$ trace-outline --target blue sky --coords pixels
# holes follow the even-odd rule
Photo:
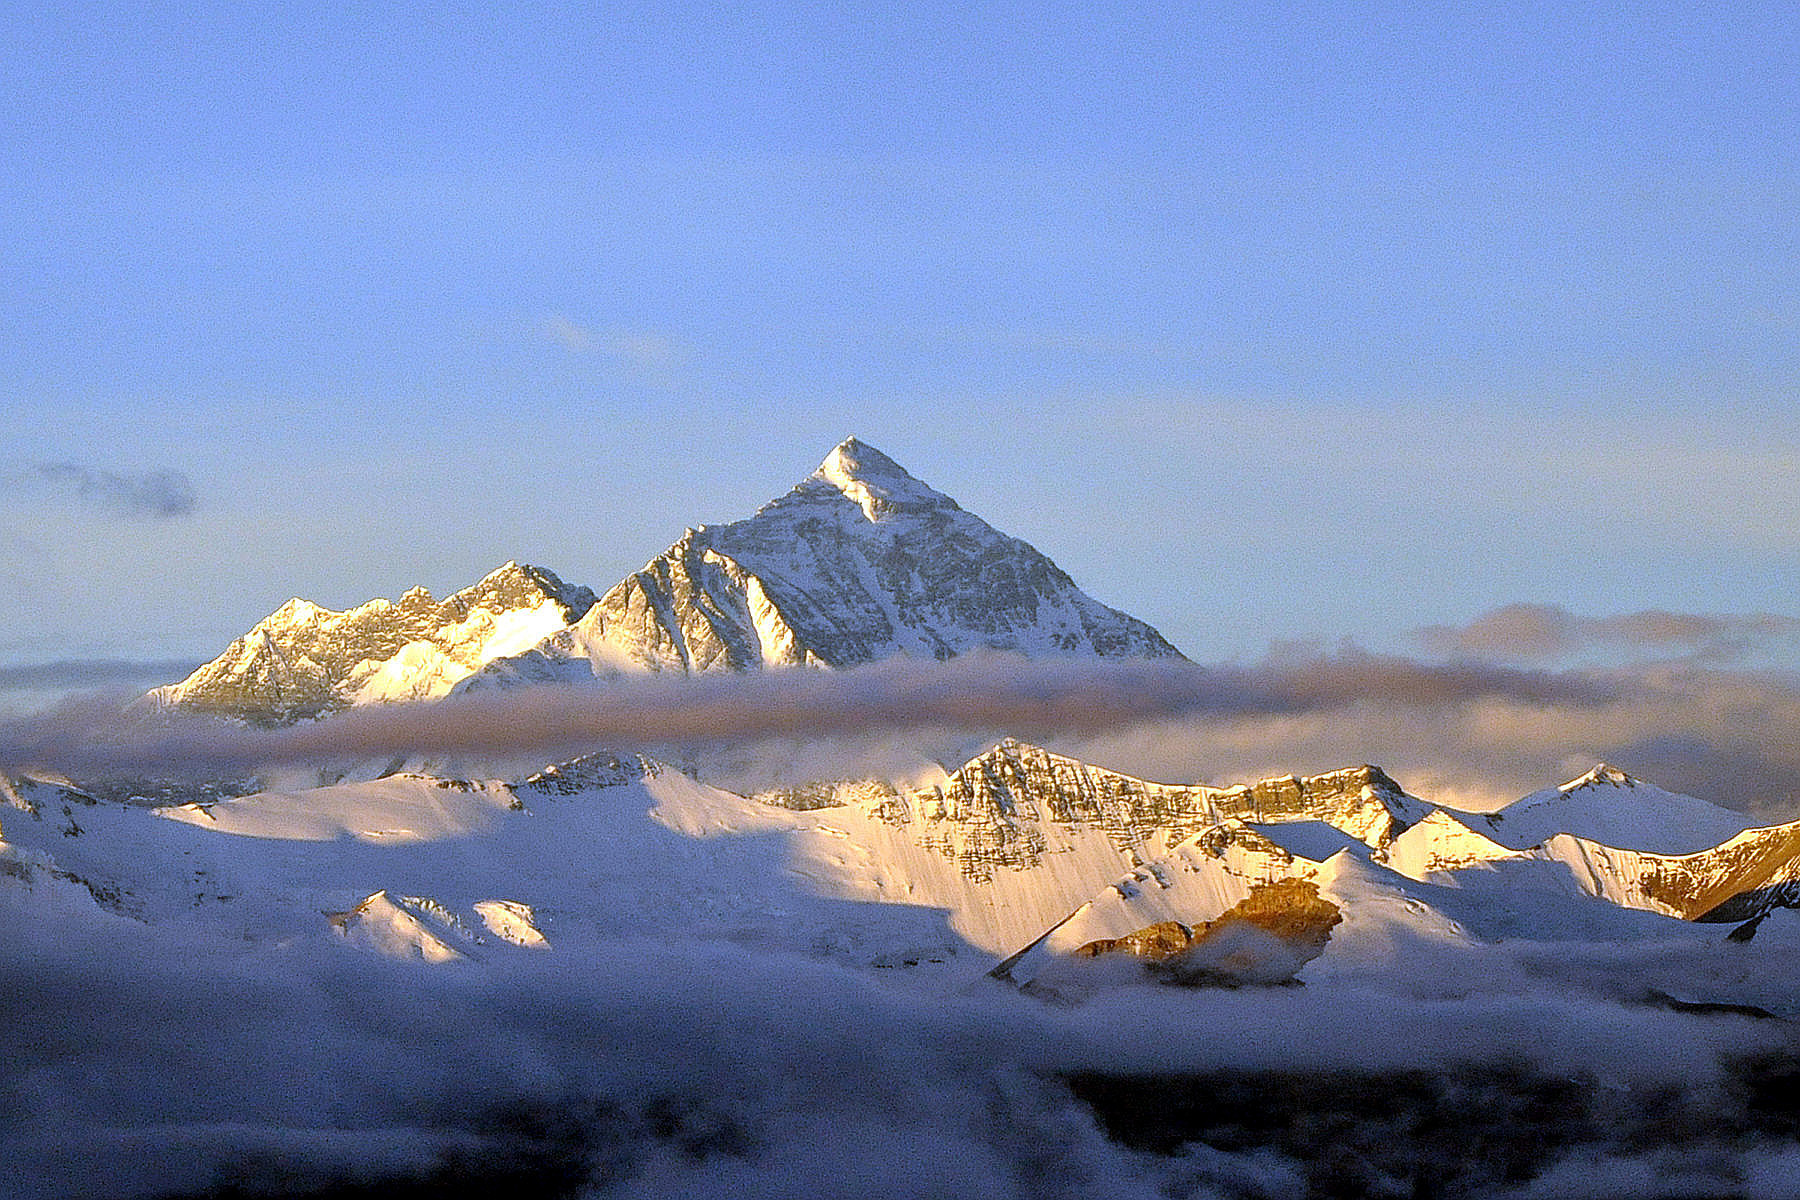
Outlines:
[[[268,6],[11,5],[0,27],[0,333],[8,347],[0,405],[0,664],[75,658],[204,658],[294,593],[337,608],[422,583],[443,594],[516,557],[604,588],[695,524],[746,516],[853,433],[1053,557],[1093,594],[1153,622],[1194,657],[1247,659],[1293,639],[1405,647],[1411,632],[1524,600],[1597,616],[1642,610],[1791,613],[1800,566],[1800,84],[1800,17],[1790,5],[1637,6],[1155,6],[1098,16],[1087,6],[905,4],[847,16],[827,6]],[[170,516],[133,507],[131,486],[162,472],[192,489]]]

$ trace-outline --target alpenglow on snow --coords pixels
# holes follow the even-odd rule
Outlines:
[[[381,599],[341,614],[293,600],[187,679],[151,694],[162,703],[269,722],[299,719],[369,702],[431,697],[482,686],[589,679],[623,673],[741,671],[778,666],[851,667],[898,655],[943,659],[976,650],[1101,657],[1182,657],[1153,627],[1088,597],[1050,559],[1025,542],[1006,535],[918,480],[881,452],[852,438],[837,446],[814,473],[743,521],[689,529],[668,550],[600,596],[567,585],[546,569],[511,564],[439,605],[420,591],[395,605]]]

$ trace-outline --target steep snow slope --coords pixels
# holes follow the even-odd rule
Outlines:
[[[1724,809],[1702,800],[1657,788],[1604,763],[1584,775],[1557,787],[1533,793],[1492,814],[1459,814],[1462,821],[1510,849],[1525,850],[1561,833],[1610,846],[1666,855],[1688,854],[1713,847],[1753,826],[1746,814]]]
[[[1502,844],[1475,827],[1484,824],[1478,816],[1436,808],[1395,839],[1385,848],[1384,861],[1393,869],[1410,878],[1426,880],[1521,857],[1525,852]]]
[[[629,670],[698,672],[798,665],[848,667],[900,654],[939,660],[976,649],[1103,656],[1179,656],[1154,629],[1083,594],[1053,562],[1023,541],[1006,536],[922,483],[877,450],[851,438],[835,448],[812,475],[744,521],[689,530],[666,552],[610,590],[583,618],[522,656],[493,663],[465,687],[498,680],[564,679]]]
[[[216,658],[179,683],[153,690],[149,696],[155,703],[263,722],[287,721],[331,712],[354,704],[439,696],[491,659],[524,650],[587,612],[596,600],[589,589],[569,586],[546,569],[509,563],[476,584],[438,602],[422,587],[409,591],[396,603],[381,598],[344,612],[333,612],[301,599],[290,600]]]
[[[1484,819],[1440,810],[1432,813],[1395,840],[1382,855],[1389,867],[1411,878],[1462,889],[1516,893],[1531,890],[1594,896],[1616,905],[1695,920],[1742,920],[1773,905],[1800,902],[1800,822],[1746,830],[1711,847],[1687,854],[1657,854],[1558,832],[1538,844],[1515,849],[1489,837]],[[1665,825],[1633,840],[1652,841],[1670,834]],[[1624,839],[1633,837],[1627,827],[1613,830]]]
[[[1661,855],[1605,846],[1563,834],[1548,840],[1540,852],[1567,865],[1584,890],[1621,905],[1667,913],[1692,920],[1724,921],[1745,919],[1774,905],[1800,902],[1800,821],[1766,828],[1748,830],[1714,848],[1687,855]]]

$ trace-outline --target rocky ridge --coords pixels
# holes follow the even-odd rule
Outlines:
[[[762,801],[799,812],[856,807],[897,826],[915,826],[920,844],[955,863],[969,879],[987,879],[1001,871],[1030,869],[1061,843],[1055,831],[1084,830],[1102,834],[1130,866],[1153,860],[1192,835],[1230,825],[1307,822],[1328,825],[1373,846],[1383,846],[1429,810],[1425,802],[1409,795],[1378,768],[1363,766],[1305,778],[1291,775],[1230,787],[1163,784],[1140,779],[1008,738],[933,783],[902,789],[879,780],[855,780],[760,792]]]
[[[585,614],[596,601],[590,589],[568,585],[547,569],[510,562],[473,585],[439,602],[424,587],[411,589],[396,602],[380,598],[339,613],[295,597],[182,681],[150,692],[153,704],[271,724],[321,716],[356,704],[439,696],[496,656],[523,649]]]

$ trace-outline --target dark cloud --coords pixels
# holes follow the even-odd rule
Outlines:
[[[1693,614],[1654,610],[1607,617],[1582,617],[1556,604],[1515,603],[1494,609],[1461,626],[1435,625],[1417,631],[1422,646],[1432,654],[1481,660],[1547,662],[1595,648],[1630,651],[1698,662],[1733,663],[1776,641],[1800,636],[1800,618],[1765,613],[1743,614]]]
[[[120,472],[63,462],[33,464],[25,475],[36,483],[67,494],[86,507],[113,516],[136,519],[171,519],[189,516],[196,507],[196,492],[190,479],[183,473],[171,470]]]

